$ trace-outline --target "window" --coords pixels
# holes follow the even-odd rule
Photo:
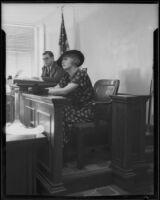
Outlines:
[[[42,58],[42,53],[44,52],[45,44],[44,45],[45,39],[44,26],[43,24],[35,26],[9,25],[5,24],[4,26],[3,24],[3,30],[5,31],[6,35],[6,74],[7,78],[10,74],[13,78],[16,74],[16,73],[20,72],[21,77],[24,77],[29,78],[33,76],[40,76],[41,72],[41,69],[43,65]]]
[[[14,77],[18,71],[24,77],[31,77],[32,75],[32,70],[34,66],[34,61],[35,63],[34,57],[35,43],[34,28],[29,26],[25,26],[13,25],[4,25],[4,30],[6,34],[6,76],[11,75]]]

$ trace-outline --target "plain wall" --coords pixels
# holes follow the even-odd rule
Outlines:
[[[158,4],[77,4],[73,7],[69,6],[64,7],[64,18],[70,49],[79,49],[85,54],[85,61],[82,67],[87,67],[93,84],[99,79],[120,79],[120,85],[119,92],[125,92],[135,94],[149,94],[150,81],[152,77],[153,55],[153,32],[158,26]],[[58,44],[60,32],[61,18],[61,13],[59,9],[57,12],[42,21],[45,25],[45,39],[46,37],[45,49],[54,51],[56,59],[59,55],[59,48]]]
[[[158,27],[158,7],[154,5],[124,4],[109,4],[107,5],[100,5],[97,10],[86,18],[79,22],[79,30],[80,48],[86,56],[86,61],[84,65],[88,68],[93,83],[99,79],[120,79],[120,92],[125,92],[135,94],[148,94],[149,90],[152,73],[153,59],[153,30]]]

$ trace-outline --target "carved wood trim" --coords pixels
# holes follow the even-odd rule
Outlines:
[[[50,135],[46,134],[46,135],[49,141],[49,146],[50,144],[49,149],[49,156],[48,154],[49,158],[49,166],[51,166],[51,168],[50,168],[43,163],[42,165],[42,162],[38,162],[44,167],[45,165],[45,169],[51,173],[53,172],[51,172],[52,168],[52,157],[51,155],[52,153],[51,154],[52,150],[51,142],[52,138],[51,134],[52,136],[52,130],[50,125],[49,134]],[[40,124],[39,120],[39,116],[42,115],[49,118],[49,123],[51,126],[52,119],[52,115],[46,112],[42,111],[38,109],[37,111],[36,109],[36,114],[37,118],[36,122],[38,126]]]
[[[46,177],[44,177],[44,175],[39,171],[38,171],[36,176],[38,181],[42,184],[46,191],[53,195],[54,194],[58,194],[59,192],[62,196],[62,192],[65,192],[66,190],[64,186],[63,188],[63,183],[56,184],[52,184],[54,183],[52,182]]]
[[[35,108],[31,107],[32,106],[25,105],[25,109],[27,109],[28,108],[31,112],[32,110],[33,116],[33,117],[30,122],[29,126],[30,126],[32,121],[34,127],[36,125],[35,122],[36,121],[35,114],[36,111]],[[31,115],[31,114],[30,113],[30,115]]]
[[[27,100],[31,100],[33,102],[47,105],[52,106],[54,106],[50,103],[48,103],[41,101],[35,100],[31,98],[24,98]]]

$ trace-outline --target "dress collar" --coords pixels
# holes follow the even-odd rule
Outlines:
[[[79,72],[83,71],[87,72],[87,68],[81,68],[80,70],[80,68],[72,75],[74,76],[70,76],[70,75],[71,74],[67,73],[70,80],[72,80]]]
[[[71,77],[70,75],[67,71],[69,79],[72,80],[76,75],[79,71],[81,71],[79,68]]]

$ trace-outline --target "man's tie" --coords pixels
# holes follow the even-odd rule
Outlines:
[[[50,76],[50,67],[47,67],[47,75]]]

